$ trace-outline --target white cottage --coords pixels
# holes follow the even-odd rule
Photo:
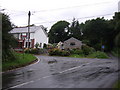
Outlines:
[[[29,46],[30,48],[34,48],[36,43],[39,43],[40,48],[43,48],[44,44],[48,44],[48,35],[46,31],[45,31],[43,26],[41,25],[39,26],[31,26],[30,29],[30,33]],[[10,34],[11,32],[14,36],[14,37],[18,39],[18,48],[27,48],[28,46],[28,27],[18,27],[20,28],[15,28],[10,31]]]

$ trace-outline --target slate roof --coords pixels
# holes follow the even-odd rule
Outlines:
[[[72,40],[72,41],[76,41],[81,42],[81,41],[73,37],[72,37],[67,40],[63,42],[68,42]]]

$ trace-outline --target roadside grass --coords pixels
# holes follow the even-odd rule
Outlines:
[[[109,58],[107,54],[103,52],[98,51],[93,53],[92,53],[87,56],[87,58],[96,58],[105,59]]]
[[[115,56],[118,57],[120,57],[120,48],[114,48],[111,53]]]
[[[118,80],[113,87],[114,88],[116,89],[114,90],[120,90],[120,80]]]
[[[81,55],[76,54],[72,54],[69,56],[68,57],[80,58],[84,58],[85,57],[82,53]]]
[[[14,52],[14,54],[16,58],[16,60],[12,60],[3,62],[2,65],[2,70],[5,71],[17,68],[27,65],[35,61],[36,59],[36,57],[31,54],[19,53]]]
[[[68,57],[81,58],[94,58],[105,59],[109,58],[107,54],[103,52],[97,51],[98,52],[94,52],[88,55],[80,54],[72,54],[69,56]]]

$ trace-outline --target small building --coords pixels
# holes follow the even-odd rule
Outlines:
[[[11,32],[18,41],[18,48],[28,48],[28,43],[30,48],[34,48],[36,43],[39,43],[39,47],[42,48],[43,48],[44,44],[48,44],[48,35],[46,31],[45,31],[43,26],[41,25],[39,26],[30,26],[30,33],[29,31],[30,35],[30,39],[28,41],[28,27],[23,27],[15,28],[10,31],[10,34]]]
[[[64,46],[63,44],[64,48],[65,49],[72,49],[77,48],[81,49],[82,43],[81,41],[73,37],[71,37],[71,38],[65,41],[64,42]]]
[[[60,42],[58,44],[58,48],[61,49],[65,49],[65,50],[78,48],[81,49],[82,43],[81,41],[73,37],[71,37],[71,38],[63,42],[64,43]]]

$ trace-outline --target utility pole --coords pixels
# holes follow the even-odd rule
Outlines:
[[[30,47],[30,42],[29,44],[30,40],[30,20],[31,12],[29,10],[28,17],[28,45],[27,45],[29,49]]]

